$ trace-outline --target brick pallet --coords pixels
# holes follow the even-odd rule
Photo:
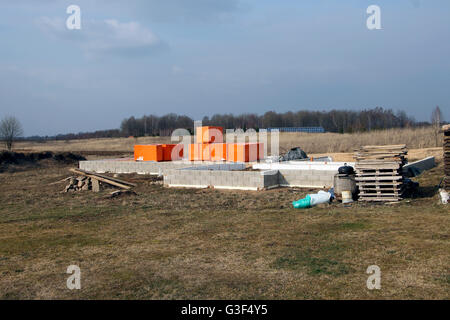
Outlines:
[[[444,187],[446,191],[450,192],[450,125],[443,126],[444,136],[443,150],[444,152]]]
[[[386,146],[364,146],[355,152],[356,165],[355,163],[356,175],[355,179],[360,191],[359,197],[359,201],[398,201],[402,199],[404,191],[402,168],[406,161],[405,157],[407,153],[406,145],[390,145]]]

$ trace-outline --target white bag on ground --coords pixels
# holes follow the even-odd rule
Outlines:
[[[331,193],[324,191],[320,190],[317,194],[309,194],[309,195],[311,199],[310,203],[311,207],[319,204],[326,203],[330,202],[331,194]]]

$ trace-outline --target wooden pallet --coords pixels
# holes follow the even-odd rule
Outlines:
[[[404,191],[402,171],[402,167],[406,162],[406,158],[407,152],[406,145],[392,145],[388,146],[364,146],[355,152],[356,163],[355,167],[356,171],[355,181],[360,191],[359,201],[400,201]]]

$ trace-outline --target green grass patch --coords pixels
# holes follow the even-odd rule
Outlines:
[[[347,274],[352,270],[350,266],[339,261],[336,257],[325,255],[320,252],[313,252],[309,250],[303,250],[299,251],[292,251],[278,258],[272,263],[272,267],[278,269],[284,269],[297,271],[301,271],[306,268],[309,275],[320,275],[324,274],[328,275],[339,276]]]

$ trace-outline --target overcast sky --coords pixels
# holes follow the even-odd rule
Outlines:
[[[446,120],[450,119],[450,0],[310,0],[126,0],[0,0],[0,117],[13,114],[23,123],[25,135],[43,135],[117,128],[123,118],[148,114],[162,115],[171,112],[188,115],[195,119],[216,113],[263,113],[270,110],[279,112],[300,110],[359,109],[379,106],[404,110],[418,120],[429,120],[433,108],[439,104]],[[67,17],[66,9],[71,3],[81,7],[81,30],[68,30],[65,25]],[[373,4],[381,6],[381,30],[367,30],[367,7]]]

